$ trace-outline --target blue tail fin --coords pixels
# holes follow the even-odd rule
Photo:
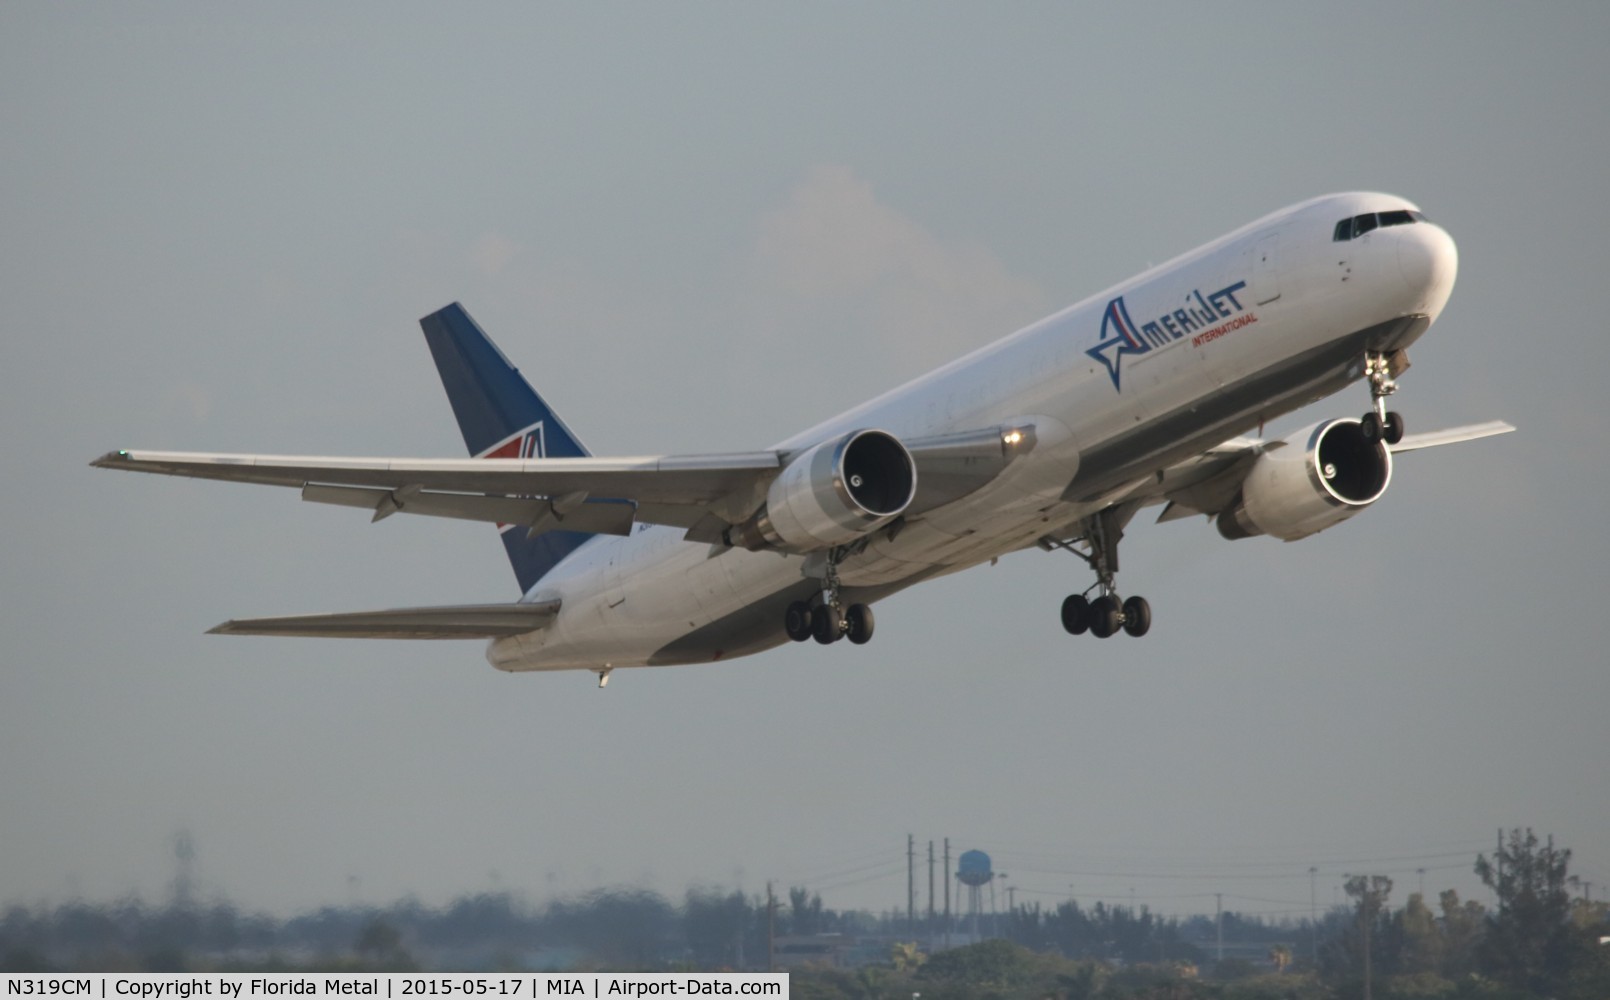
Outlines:
[[[505,458],[584,457],[590,454],[459,304],[454,303],[419,321],[471,456]],[[550,531],[530,540],[523,525],[500,525],[501,537],[523,593],[529,590],[552,568],[592,536],[574,531]]]

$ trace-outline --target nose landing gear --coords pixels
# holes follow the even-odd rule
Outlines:
[[[1041,547],[1050,550],[1061,549],[1072,553],[1085,560],[1097,576],[1097,583],[1082,593],[1068,596],[1061,605],[1061,621],[1066,632],[1077,635],[1088,632],[1099,638],[1107,638],[1121,631],[1136,638],[1149,632],[1152,619],[1149,602],[1140,595],[1122,599],[1117,592],[1115,577],[1118,568],[1117,547],[1124,526],[1136,508],[1127,506],[1107,508],[1080,523],[1081,535],[1065,541],[1048,536],[1040,540]],[[1100,595],[1091,600],[1089,594],[1097,589]]]
[[[1384,440],[1387,445],[1394,445],[1400,442],[1404,434],[1404,422],[1400,413],[1386,409],[1386,399],[1397,391],[1397,386],[1393,377],[1394,357],[1374,351],[1365,354],[1365,375],[1369,383],[1373,410],[1365,413],[1361,419],[1361,430],[1367,440]]]

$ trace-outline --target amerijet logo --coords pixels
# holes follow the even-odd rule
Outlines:
[[[545,447],[543,422],[539,421],[513,435],[497,445],[475,457],[480,458],[506,458],[521,459],[545,457]]]
[[[1239,281],[1206,295],[1196,288],[1186,295],[1183,307],[1138,325],[1131,318],[1123,296],[1111,300],[1105,310],[1098,343],[1085,353],[1106,367],[1116,390],[1121,391],[1122,358],[1126,355],[1142,355],[1189,337],[1198,346],[1257,320],[1256,316],[1246,311],[1235,294],[1245,288],[1246,282]]]

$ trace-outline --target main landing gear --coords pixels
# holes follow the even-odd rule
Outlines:
[[[874,633],[875,621],[871,607],[860,603],[844,605],[836,566],[845,553],[841,547],[827,552],[824,587],[820,595],[812,601],[795,601],[787,607],[784,617],[785,633],[797,643],[813,638],[820,644],[827,645],[846,637],[854,644],[866,644]]]
[[[1068,596],[1061,605],[1061,621],[1066,632],[1077,635],[1088,632],[1100,638],[1107,638],[1121,631],[1136,637],[1145,635],[1150,629],[1152,618],[1149,602],[1140,595],[1122,599],[1116,591],[1115,575],[1118,568],[1117,545],[1122,535],[1122,529],[1134,512],[1133,507],[1114,507],[1102,511],[1081,522],[1082,535],[1066,541],[1047,537],[1039,542],[1044,549],[1064,549],[1083,558],[1097,575],[1097,583],[1082,593]],[[1099,595],[1092,600],[1089,595],[1099,589]]]
[[[1386,409],[1386,398],[1396,392],[1397,386],[1392,376],[1393,359],[1383,353],[1371,351],[1365,354],[1365,374],[1370,386],[1372,409],[1361,417],[1361,431],[1367,440],[1384,440],[1387,445],[1394,445],[1400,442],[1404,434],[1404,422],[1400,413]]]

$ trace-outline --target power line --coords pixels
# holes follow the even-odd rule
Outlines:
[[[868,850],[854,854],[841,856],[836,860],[824,862],[819,867],[829,869],[825,873],[802,878],[796,878],[794,882],[812,882],[871,867],[881,862],[872,859],[888,860],[894,854],[886,847],[881,847],[875,850]]]
[[[814,886],[819,883],[826,882],[848,875],[853,875],[894,864],[898,864],[900,859],[887,857],[883,860],[827,873],[814,877],[789,880],[797,885]]]
[[[1218,868],[1278,866],[1288,864],[1316,864],[1357,865],[1409,860],[1467,857],[1490,848],[1488,841],[1475,839],[1431,845],[1416,853],[1396,853],[1357,851],[1329,851],[1311,846],[1251,849],[1257,856],[1257,860],[1239,861],[1218,857],[1175,858],[1181,864],[1210,866]],[[997,855],[1030,856],[1064,858],[1068,853],[1065,845],[1036,845],[1032,847],[1007,845],[985,839],[980,845]],[[1112,855],[1099,851],[1083,850],[1080,855],[1092,858]],[[1116,856],[1133,860],[1137,855],[1123,851]]]
[[[897,877],[900,872],[900,862],[896,861],[889,864],[887,870],[859,877],[831,883],[808,883],[805,887],[814,889],[819,892],[828,891],[885,879]]]
[[[1288,868],[1282,871],[1253,874],[1228,874],[1221,872],[1152,872],[1043,867],[1012,861],[1018,870],[1048,875],[1099,878],[1200,881],[1268,881],[1300,878],[1307,873],[1307,869]],[[1437,866],[1421,866],[1427,871],[1465,869],[1463,863]],[[1389,869],[1389,873],[1413,872],[1418,869]],[[1011,860],[1009,855],[1001,855],[1004,860]],[[1330,874],[1343,874],[1338,871]]]

